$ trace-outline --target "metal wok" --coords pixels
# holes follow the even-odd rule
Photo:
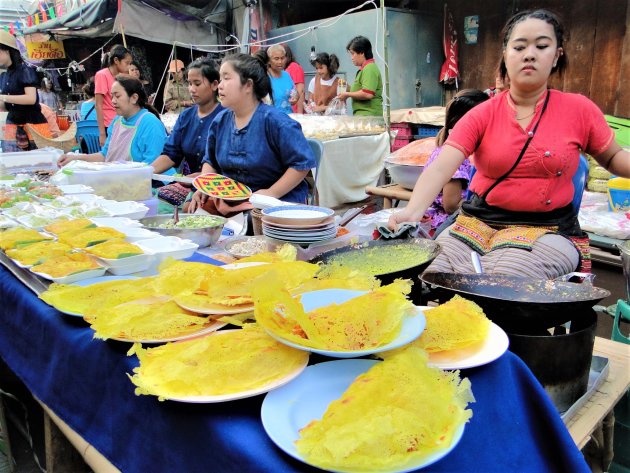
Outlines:
[[[355,251],[361,251],[365,249],[377,247],[385,247],[399,245],[414,245],[426,251],[426,257],[420,261],[416,260],[408,261],[400,265],[400,270],[392,271],[377,272],[376,277],[380,280],[383,285],[388,284],[399,278],[411,279],[416,283],[411,295],[411,299],[415,302],[414,294],[417,293],[418,298],[420,293],[420,286],[418,277],[435,258],[441,250],[440,245],[434,241],[420,238],[403,240],[375,240],[359,244],[351,245],[325,252],[312,259],[311,262],[321,262],[326,263],[336,256]]]
[[[590,312],[596,303],[610,295],[610,291],[585,283],[581,284],[511,276],[486,274],[464,274],[427,272],[421,275],[421,280],[434,288],[447,297],[458,294],[479,304],[483,309],[487,317],[507,331],[528,329],[533,331],[553,327],[584,316]]]

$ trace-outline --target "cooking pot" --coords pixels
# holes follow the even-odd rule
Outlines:
[[[440,245],[434,241],[421,238],[413,238],[404,240],[377,240],[346,246],[322,253],[310,261],[315,263],[320,262],[326,263],[336,256],[356,251],[364,251],[371,248],[382,247],[386,252],[388,247],[399,245],[413,245],[423,250],[426,250],[426,257],[421,260],[415,260],[404,262],[398,270],[378,272],[375,275],[381,282],[384,285],[388,284],[399,278],[410,279],[415,283],[409,298],[416,303],[420,303],[420,286],[418,277],[435,258],[441,250]],[[391,257],[395,257],[394,253]]]
[[[542,329],[558,326],[568,321],[576,315],[588,313],[593,305],[611,294],[610,292],[587,283],[580,284],[576,283],[491,274],[466,274],[426,272],[421,275],[421,280],[437,290],[436,296],[443,300],[458,294],[480,305],[488,318],[507,331],[534,327]]]

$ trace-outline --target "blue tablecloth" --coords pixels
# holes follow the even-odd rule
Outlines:
[[[137,362],[135,357],[127,357],[128,344],[93,339],[91,330],[82,319],[63,315],[38,299],[4,268],[0,266],[0,356],[36,396],[123,472],[300,472],[319,471],[289,457],[277,448],[265,434],[260,419],[260,409],[263,396],[219,404],[186,404],[158,401],[155,397],[134,395],[134,387],[127,377]],[[462,375],[470,378],[477,402],[471,405],[474,414],[459,445],[447,457],[422,471],[439,472],[586,472],[590,471],[544,391],[520,359],[508,352],[495,362],[483,367],[463,371]]]

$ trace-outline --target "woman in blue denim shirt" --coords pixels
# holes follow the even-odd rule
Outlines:
[[[281,111],[260,102],[266,95],[271,93],[270,81],[264,65],[254,57],[242,53],[225,58],[220,69],[219,97],[226,110],[217,116],[210,127],[207,146],[202,167],[202,174],[217,172],[249,186],[254,192],[292,202],[305,203],[307,198],[308,187],[304,179],[310,169],[316,166],[314,157],[298,123]],[[227,201],[209,199],[207,195],[198,191],[194,193],[189,212],[201,207],[224,214],[234,212],[237,208],[229,206]],[[237,210],[244,210],[241,204]]]

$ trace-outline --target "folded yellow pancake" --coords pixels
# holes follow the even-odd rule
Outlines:
[[[191,294],[198,289],[202,281],[206,278],[212,278],[219,274],[222,274],[225,270],[220,267],[211,264],[196,262],[186,262],[169,258],[159,265],[159,274],[152,282],[156,294],[160,294],[172,296],[183,294]]]
[[[420,338],[413,343],[430,353],[464,348],[484,340],[488,335],[491,323],[486,317],[482,309],[477,304],[456,294],[451,300],[435,308],[424,310],[426,321],[426,326]]]
[[[278,248],[275,252],[265,252],[246,257],[239,259],[239,263],[254,262],[264,262],[271,263],[283,261],[295,261],[297,258],[297,248],[289,244],[284,244]]]
[[[458,372],[446,372],[426,366],[427,354],[417,348],[411,347],[406,349],[392,352],[385,357],[385,361],[376,364],[367,372],[357,377],[341,397],[329,405],[321,420],[315,419],[300,430],[300,438],[295,442],[297,450],[310,463],[324,469],[332,469],[336,471],[385,471],[412,468],[429,455],[451,446],[454,432],[471,418],[472,412],[466,409],[467,403],[474,401],[468,378],[460,381]]]
[[[73,249],[67,244],[51,241],[42,241],[6,251],[6,255],[24,265],[33,265],[42,262],[46,259],[51,257],[63,255],[71,251]]]
[[[322,265],[320,270],[314,279],[308,280],[292,291],[292,295],[317,290],[330,289],[373,290],[380,286],[380,281],[370,274],[364,273],[345,266],[337,265]]]
[[[102,267],[86,254],[80,253],[70,253],[46,259],[43,263],[31,267],[30,270],[36,273],[42,273],[56,278],[65,277],[80,272],[100,268]]]
[[[95,333],[94,337],[100,339],[116,338],[131,341],[143,341],[162,340],[192,334],[215,323],[213,319],[201,316],[181,308],[167,297],[152,296],[144,299],[139,299],[114,306],[105,308],[94,308],[84,313],[84,319],[90,323]]]
[[[134,374],[130,379],[137,387],[134,393],[156,395],[161,401],[165,398],[178,398],[190,396],[211,396],[238,393],[263,387],[296,371],[306,364],[309,353],[288,347],[274,340],[261,330],[250,324],[243,329],[215,333],[211,335],[175,343],[170,343],[156,348],[145,350],[138,344],[131,350],[136,353],[140,361],[140,366],[134,369]]]
[[[87,228],[82,230],[65,232],[58,235],[58,240],[61,242],[66,243],[75,248],[85,248],[112,239],[125,239],[126,235],[119,231],[109,227],[96,227],[94,228]]]
[[[227,308],[252,304],[252,289],[256,279],[266,274],[273,272],[282,287],[289,289],[295,288],[315,275],[318,270],[318,265],[298,261],[278,262],[216,272],[209,275],[203,279],[194,294],[185,294],[177,296],[175,300],[184,307],[190,308],[195,307],[203,312],[205,308],[223,307]]]
[[[52,237],[43,235],[36,230],[19,227],[11,228],[4,231],[0,232],[0,249],[4,250],[16,248],[18,246],[46,240],[52,240]]]
[[[156,294],[151,286],[152,278],[140,278],[142,279],[108,281],[83,287],[75,285],[51,284],[39,297],[47,303],[61,311],[79,314],[84,314],[96,307],[104,309],[141,298],[145,298]]]
[[[258,323],[275,335],[301,345],[319,349],[343,351],[355,351],[378,347],[391,342],[400,332],[404,318],[416,313],[416,308],[406,297],[412,287],[409,280],[397,280],[393,283],[349,300],[343,303],[325,306],[306,313],[298,299],[292,297],[288,291],[280,286],[277,279],[270,275],[266,278],[261,278],[254,290],[255,314]]]
[[[89,227],[93,227],[97,226],[90,220],[85,218],[78,219],[59,221],[54,222],[44,227],[45,231],[58,235],[65,232],[82,230]]]
[[[95,256],[107,259],[117,259],[144,254],[143,250],[136,245],[119,239],[113,239],[94,245],[87,247],[84,251]]]

